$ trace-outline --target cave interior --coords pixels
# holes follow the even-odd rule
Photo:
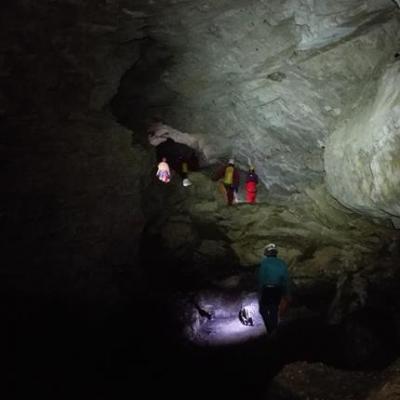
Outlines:
[[[2,194],[0,201],[2,248],[0,305],[5,335],[2,348],[5,381],[4,398],[26,397],[119,399],[135,396],[220,396],[238,398],[249,396],[275,400],[381,400],[398,398],[400,381],[400,159],[400,5],[398,0],[320,0],[42,0],[4,0],[1,13],[0,100]],[[275,335],[267,335],[258,311],[256,275],[266,243],[275,242],[290,271],[291,301]],[[228,207],[223,186],[214,173],[233,158],[240,177],[236,203]],[[259,177],[255,204],[246,203],[245,179],[251,166]],[[171,180],[167,184],[156,178],[157,166],[164,156],[171,167]],[[187,161],[190,186],[182,185],[181,160]],[[242,325],[239,316],[244,307],[255,324]]]

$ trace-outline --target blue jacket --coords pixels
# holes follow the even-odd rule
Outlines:
[[[286,263],[280,258],[271,256],[263,257],[258,273],[258,278],[259,288],[261,289],[263,286],[268,285],[280,286],[282,288],[283,294],[288,294],[289,290],[289,282],[288,267]]]

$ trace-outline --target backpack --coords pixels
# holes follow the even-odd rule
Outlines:
[[[233,166],[229,166],[225,169],[224,184],[227,185],[232,185],[233,183],[234,168]]]

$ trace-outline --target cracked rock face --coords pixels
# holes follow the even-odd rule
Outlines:
[[[158,77],[159,96],[147,96],[146,116],[158,114],[166,123],[182,132],[190,132],[205,149],[208,161],[234,156],[239,164],[245,167],[250,162],[255,166],[264,185],[272,191],[294,192],[324,179],[323,153],[327,141],[369,81],[391,60],[398,49],[399,37],[398,10],[392,1],[366,1],[315,2],[300,0],[283,1],[251,1],[251,8],[246,1],[214,1],[190,2],[170,1],[154,4],[149,8],[152,24],[148,27],[149,33],[173,57]],[[174,100],[166,105],[163,99],[172,99],[171,92]]]
[[[389,66],[381,77],[375,82],[370,83],[361,94],[360,101],[353,106],[350,115],[332,135],[329,140],[325,154],[325,163],[327,174],[327,182],[331,192],[337,199],[349,207],[364,213],[380,217],[392,217],[395,223],[398,224],[400,215],[400,165],[398,157],[400,149],[400,64],[397,60],[393,65]]]

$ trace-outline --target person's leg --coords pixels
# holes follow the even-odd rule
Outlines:
[[[228,205],[232,205],[234,196],[232,187],[229,185],[225,185],[227,196],[227,203]]]
[[[248,191],[246,191],[246,201],[247,203],[251,203],[251,193]]]
[[[165,183],[168,183],[170,179],[169,175],[167,171],[161,171],[160,176],[160,180]]]
[[[290,301],[289,296],[285,295],[286,296],[282,296],[279,307],[279,318],[281,318],[286,312],[288,308],[289,304]]]
[[[224,183],[222,182],[218,182],[218,190],[221,194],[225,202],[227,201],[227,196],[226,187]]]
[[[232,186],[232,191],[233,201],[235,204],[239,203],[238,192],[238,187],[233,185]]]
[[[278,304],[272,303],[268,306],[269,310],[269,334],[271,334],[277,329],[278,325]]]
[[[268,334],[270,335],[277,329],[278,325],[278,306],[275,304],[260,304],[260,306],[259,311],[262,317],[267,333]]]
[[[271,317],[270,310],[271,312],[270,302],[271,304],[270,297],[270,288],[266,287],[262,289],[259,306],[259,311],[262,317],[267,333],[267,334],[271,334],[273,329],[273,325],[271,322]]]
[[[276,330],[278,326],[278,312],[281,295],[281,289],[277,287],[265,287],[262,291],[260,302],[259,310],[262,317],[268,334],[272,334]]]
[[[259,312],[263,320],[264,325],[268,334],[269,334],[271,327],[269,321],[269,317],[268,308],[265,303],[264,305],[261,298],[259,305]]]

